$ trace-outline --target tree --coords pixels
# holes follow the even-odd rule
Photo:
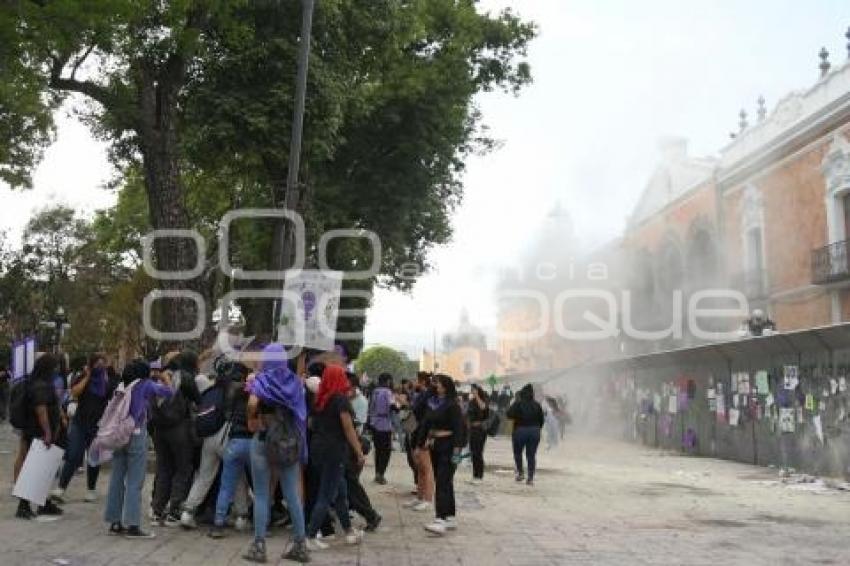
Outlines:
[[[373,346],[361,352],[354,365],[359,373],[366,372],[373,380],[377,379],[380,374],[385,373],[391,374],[396,382],[400,382],[401,379],[409,379],[415,376],[410,370],[409,362],[407,356],[403,353],[385,346]]]

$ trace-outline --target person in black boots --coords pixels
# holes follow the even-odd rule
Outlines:
[[[433,534],[442,535],[447,531],[457,529],[454,490],[454,476],[463,446],[464,428],[463,417],[457,397],[454,381],[448,376],[439,373],[434,379],[435,393],[427,402],[428,408],[424,419],[422,433],[426,439],[426,444],[429,448],[435,481],[435,504],[436,520],[424,527]]]
[[[348,490],[349,508],[363,517],[367,522],[365,532],[374,532],[381,523],[382,517],[374,510],[369,497],[360,481],[362,468],[358,466],[353,454],[349,454],[346,464],[345,473],[345,478]],[[354,373],[346,372],[351,387],[350,399],[355,396],[359,381]],[[362,423],[355,420],[355,429],[359,431],[362,440]]]
[[[484,460],[483,456],[487,435],[487,427],[489,420],[488,396],[479,385],[472,385],[469,404],[466,415],[469,429],[469,443],[472,461],[473,473],[472,484],[479,484],[483,481],[484,473]]]
[[[20,425],[21,433],[18,453],[14,468],[14,482],[17,479],[32,443],[36,439],[40,439],[48,448],[60,437],[61,419],[59,401],[52,381],[59,367],[57,359],[53,355],[45,354],[35,361],[32,372],[21,385],[23,394],[20,400],[22,422],[12,424]],[[31,519],[36,516],[27,500],[20,499],[15,517],[22,519]],[[62,515],[62,510],[49,498],[43,507],[38,508],[38,513],[44,515]]]
[[[532,385],[528,384],[520,390],[517,396],[517,400],[511,405],[507,412],[507,417],[513,420],[514,424],[512,439],[516,471],[516,482],[522,482],[525,478],[523,467],[523,452],[525,452],[528,465],[528,477],[526,481],[529,486],[533,485],[536,466],[536,453],[540,442],[541,430],[544,425],[544,415],[542,407],[534,398],[534,393]]]

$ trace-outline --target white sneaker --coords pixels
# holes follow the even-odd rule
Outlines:
[[[363,536],[363,532],[356,529],[352,529],[352,531],[346,534],[345,542],[349,545],[358,545],[362,540]]]
[[[314,538],[308,538],[306,539],[306,543],[308,550],[313,551],[318,551],[327,550],[331,546],[321,541],[318,537]]]
[[[443,521],[444,525],[447,530],[455,530],[457,529],[457,525],[456,518],[454,517],[449,517]]]
[[[474,478],[469,480],[468,481],[467,483],[471,485],[478,486],[483,484],[483,480],[481,479]]]
[[[98,496],[96,490],[87,490],[86,494],[84,497],[85,502],[92,503],[97,501]]]
[[[188,511],[183,511],[180,519],[180,523],[183,528],[190,529],[195,529],[197,526],[194,516]]]
[[[242,531],[247,530],[249,526],[249,522],[247,518],[240,515],[235,521],[234,528],[238,531]]]
[[[409,509],[414,507],[420,503],[420,499],[416,498],[402,504],[402,507],[405,508]]]
[[[433,522],[424,526],[425,530],[426,530],[434,534],[441,535],[445,534],[447,528],[446,524],[444,520],[438,518]]]
[[[429,502],[425,501],[420,501],[411,508],[415,511],[419,512],[423,512],[428,510],[431,509],[431,505]]]

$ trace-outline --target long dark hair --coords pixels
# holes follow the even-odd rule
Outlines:
[[[436,374],[435,379],[442,385],[446,392],[446,398],[453,399],[457,399],[457,390],[454,381],[450,376],[443,374]]]
[[[471,389],[475,390],[480,398],[485,402],[485,404],[489,402],[489,396],[481,386],[476,384],[472,384]]]
[[[57,358],[51,354],[44,354],[35,361],[30,377],[32,380],[42,380],[47,381],[51,380],[58,369],[59,365]]]
[[[141,359],[135,359],[126,365],[123,371],[122,377],[122,381],[125,387],[137,379],[141,380],[148,379],[150,375],[150,367],[147,362]]]

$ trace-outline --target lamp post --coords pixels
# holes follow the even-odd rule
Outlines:
[[[54,330],[53,341],[53,351],[58,354],[60,350],[61,340],[65,329],[70,328],[67,316],[63,307],[60,304],[57,308],[53,316],[52,320],[42,321],[41,325],[47,328]]]

